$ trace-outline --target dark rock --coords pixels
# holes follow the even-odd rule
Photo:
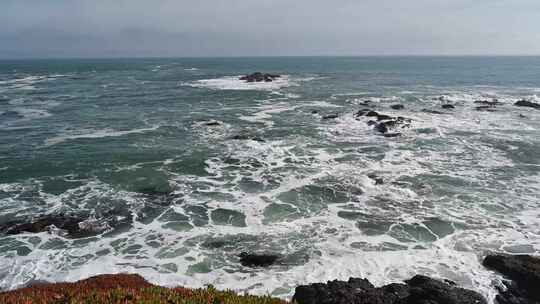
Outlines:
[[[501,290],[499,294],[496,298],[499,304],[511,304],[540,303],[540,273],[540,258],[534,257],[527,255],[489,255],[483,260],[483,265],[490,269],[496,270],[513,281],[506,284],[506,290]]]
[[[312,109],[311,114],[317,114],[320,112],[317,110],[313,110]]]
[[[357,111],[353,116],[357,118],[365,115],[372,110],[369,109],[364,109]]]
[[[436,110],[426,109],[422,109],[422,112],[433,114],[438,114],[436,115],[442,114],[446,114],[448,113],[444,113]]]
[[[382,133],[386,133],[388,132],[388,128],[385,123],[377,123],[376,125],[375,123],[374,129],[379,132]]]
[[[241,134],[239,134],[234,136],[230,139],[237,140],[250,140],[260,142],[265,142],[265,140],[260,137],[253,135]]]
[[[519,100],[514,104],[515,106],[526,107],[531,107],[536,109],[540,109],[540,104],[531,102],[526,100]]]
[[[484,304],[488,302],[479,294],[475,292],[457,287],[453,285],[423,276],[415,276],[404,284],[391,284],[378,288],[374,287],[367,279],[355,279],[351,278],[348,282],[340,281],[331,281],[326,284],[319,283],[301,286],[297,287],[292,300],[299,304]]]
[[[454,105],[448,104],[443,104],[442,107],[444,109],[454,109],[455,107]]]
[[[394,118],[388,115],[380,114],[377,116],[377,120],[381,121],[382,120],[390,120]]]
[[[220,126],[221,124],[220,122],[216,121],[212,121],[204,123],[205,126]]]
[[[386,133],[382,136],[389,138],[397,137],[401,136],[401,133]]]
[[[398,104],[394,104],[396,105],[391,105],[391,108],[395,110],[401,110],[405,108],[404,105]]]
[[[485,106],[481,106],[475,107],[476,112],[477,111],[487,111],[491,112],[496,111],[496,110],[495,106],[489,105],[483,105]]]
[[[384,184],[384,182],[383,178],[380,177],[375,174],[368,174],[368,178],[369,178],[375,181],[375,185],[380,185]]]
[[[502,103],[496,100],[491,101],[485,100],[477,100],[473,102],[476,104],[480,104],[490,106],[494,106],[501,105]]]
[[[334,119],[338,118],[338,114],[333,113],[333,114],[324,115],[322,118],[324,120],[330,119]]]
[[[380,115],[377,112],[373,111],[368,111],[365,115],[365,116],[370,117],[377,117]]]
[[[526,118],[528,117],[522,114],[519,114],[519,117],[522,118]]]
[[[67,237],[74,238],[83,238],[97,235],[103,232],[100,226],[96,225],[97,226],[92,225],[87,221],[85,219],[76,217],[59,214],[60,215],[48,215],[26,222],[19,220],[6,223],[0,226],[0,232],[1,232],[7,235],[16,235],[24,233],[38,233],[50,231],[55,227],[64,231],[67,233]]]
[[[243,266],[250,267],[266,267],[270,266],[274,264],[278,261],[279,257],[280,256],[269,254],[258,254],[242,252],[239,256],[240,258],[240,262]]]
[[[409,295],[406,303],[434,303],[447,304],[454,303],[466,304],[481,303],[487,303],[485,299],[479,294],[473,291],[455,287],[455,284],[450,284],[429,278],[429,277],[417,275],[406,282],[409,287]]]
[[[255,73],[240,77],[240,81],[241,80],[248,82],[271,82],[275,80],[276,79],[281,77],[280,75],[264,73],[265,74],[258,72]]]

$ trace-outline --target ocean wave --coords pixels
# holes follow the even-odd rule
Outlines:
[[[217,90],[253,90],[270,91],[277,90],[291,86],[296,85],[295,83],[291,81],[287,75],[284,75],[271,82],[255,82],[249,83],[240,79],[241,76],[229,76],[213,79],[207,79],[199,80],[194,82],[186,83],[182,83],[182,85],[187,86],[198,88],[203,88]]]
[[[110,137],[118,137],[130,134],[150,132],[156,130],[160,127],[158,126],[148,128],[144,128],[120,131],[111,129],[93,130],[88,133],[78,134],[67,134],[49,138],[45,140],[45,146],[50,146],[58,144],[67,141],[81,139],[92,139]]]

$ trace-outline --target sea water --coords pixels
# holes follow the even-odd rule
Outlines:
[[[93,237],[74,239],[55,229],[35,234],[0,235],[0,289],[12,289],[34,281],[72,281],[103,273],[137,272],[153,283],[172,286],[200,287],[206,285],[289,298],[298,284],[363,276],[378,285],[405,280],[417,273],[452,280],[492,299],[499,276],[481,267],[481,258],[488,252],[539,254],[540,240],[540,110],[513,106],[521,98],[540,103],[540,57],[286,57],[282,58],[251,58],[52,60],[0,61],[0,224],[29,221],[48,215],[72,215],[85,219],[103,231]],[[364,108],[411,119],[410,127],[400,129],[401,137],[385,138],[353,113]],[[238,254],[244,252],[279,254],[279,263],[267,268],[250,268],[240,265]],[[238,77],[256,71],[282,74],[274,83],[245,83]],[[477,111],[478,101],[500,102],[492,111]],[[406,107],[400,111],[390,108],[396,103]],[[327,114],[338,114],[337,119],[322,119]],[[453,104],[456,109],[444,110],[442,104]]]

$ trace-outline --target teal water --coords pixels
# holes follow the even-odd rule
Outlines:
[[[219,287],[288,297],[296,284],[355,276],[366,277],[378,284],[407,278],[416,273],[448,278],[492,296],[494,275],[482,269],[477,259],[487,251],[537,254],[540,247],[540,110],[513,106],[520,98],[540,103],[540,57],[310,57],[294,58],[58,60],[0,61],[0,224],[51,215],[66,214],[84,218],[100,232],[94,237],[73,239],[58,231],[0,237],[0,288],[13,288],[35,280],[74,280],[100,273],[138,272],[157,284],[199,286],[210,283]],[[412,118],[412,124],[397,138],[382,137],[362,120],[355,120],[352,113],[367,107],[382,113]],[[241,267],[237,255],[243,251],[280,253],[282,262],[265,270]],[[285,74],[274,83],[245,84],[237,76],[257,71]],[[475,101],[499,101],[495,111],[477,111]],[[442,103],[456,105],[454,110],[442,110]],[[402,111],[390,108],[394,103],[406,106]],[[380,186],[370,176],[375,174],[384,181]],[[336,113],[337,119],[321,119],[325,115]]]

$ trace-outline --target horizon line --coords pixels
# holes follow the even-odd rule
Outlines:
[[[104,59],[222,59],[261,58],[351,58],[374,57],[456,57],[540,57],[540,54],[365,54],[361,55],[242,55],[220,56],[136,56],[69,56],[30,56],[8,57],[0,57],[0,61],[21,60],[54,60],[77,59],[85,59],[89,60]]]

